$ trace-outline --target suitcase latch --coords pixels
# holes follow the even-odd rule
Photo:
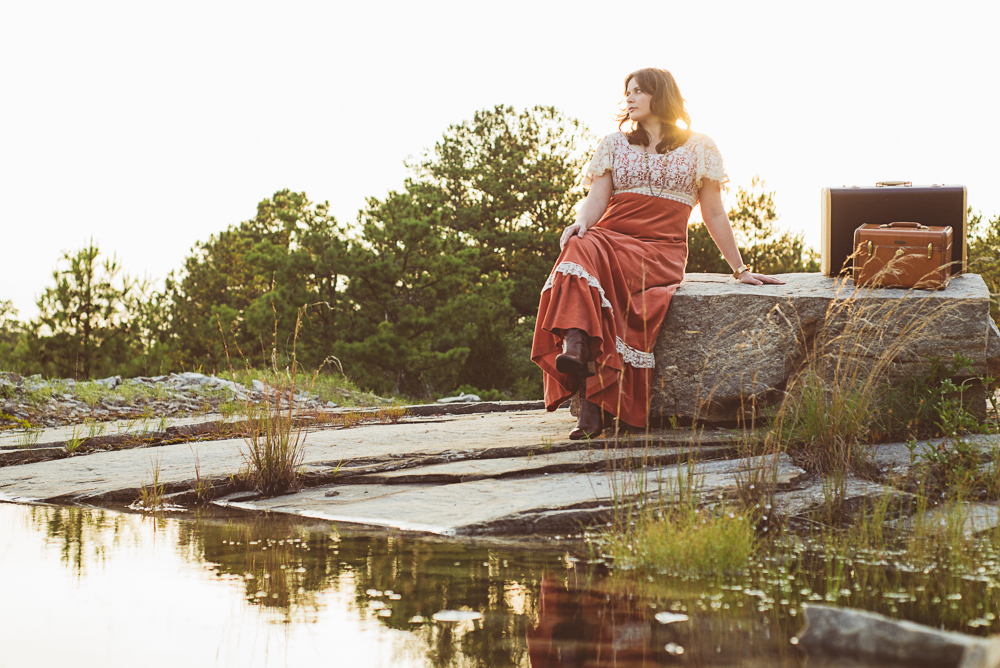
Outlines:
[[[933,244],[929,242],[927,249],[927,258],[931,260],[933,248]]]
[[[873,253],[873,244],[871,240],[868,240],[867,245],[867,253],[870,257]]]

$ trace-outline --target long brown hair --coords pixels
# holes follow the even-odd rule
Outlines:
[[[625,93],[627,97],[629,80],[635,79],[641,89],[651,95],[650,110],[660,120],[663,133],[663,137],[656,147],[656,152],[661,154],[679,147],[687,141],[691,134],[690,130],[676,125],[677,120],[683,120],[686,126],[690,127],[690,118],[684,106],[684,100],[672,75],[667,70],[652,68],[644,68],[631,73],[625,78]],[[624,132],[629,144],[645,146],[649,144],[650,136],[640,123],[634,123],[632,130]],[[630,120],[628,110],[623,110],[617,118],[620,131],[624,124]]]

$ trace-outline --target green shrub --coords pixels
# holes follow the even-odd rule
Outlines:
[[[974,385],[980,383],[986,386],[992,385],[992,379],[972,376],[973,360],[956,353],[950,362],[945,362],[938,358],[929,358],[930,366],[928,372],[903,383],[886,387],[873,423],[873,430],[880,440],[903,440],[911,438],[924,438],[972,433],[984,433],[988,429],[968,408],[969,394],[977,389]]]

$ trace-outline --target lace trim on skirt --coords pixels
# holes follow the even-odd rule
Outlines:
[[[655,358],[653,353],[646,353],[635,349],[628,345],[620,338],[616,336],[616,350],[621,356],[624,362],[629,364],[634,368],[655,368]]]
[[[543,292],[551,288],[553,284],[555,273],[558,272],[564,275],[570,275],[585,279],[589,286],[597,289],[601,297],[602,307],[607,308],[613,312],[613,308],[597,278],[589,274],[583,267],[576,263],[565,261],[558,264],[548,278],[543,286],[542,291]]]

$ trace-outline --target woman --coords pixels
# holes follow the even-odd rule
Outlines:
[[[652,350],[671,298],[683,278],[687,254],[687,222],[694,205],[700,201],[702,214],[709,232],[740,282],[755,285],[783,283],[772,277],[753,273],[743,262],[721,199],[721,186],[728,181],[720,153],[711,138],[685,129],[691,123],[674,79],[668,71],[649,68],[630,73],[625,82],[627,109],[619,116],[620,126],[631,120],[633,131],[610,134],[601,141],[584,175],[584,186],[590,188],[574,223],[564,230],[560,242],[562,252],[542,290],[531,358],[543,369],[546,409],[553,411],[579,390],[582,400],[577,427],[570,432],[571,440],[600,436],[604,410],[633,428],[646,426],[654,361]]]

